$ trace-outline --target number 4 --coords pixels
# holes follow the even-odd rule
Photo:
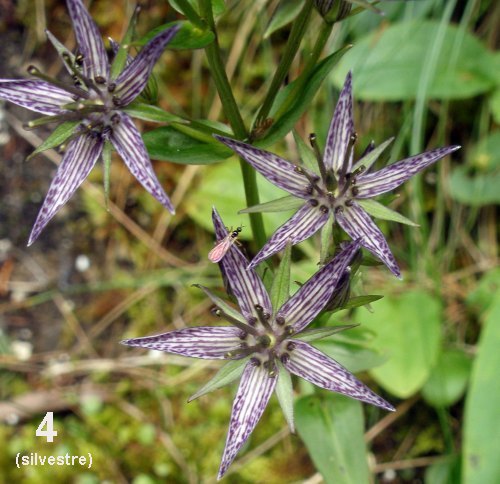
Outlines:
[[[58,432],[53,430],[53,412],[47,412],[44,418],[38,427],[35,434],[38,437],[46,437],[47,442],[53,442],[54,436],[58,436]],[[42,430],[45,426],[46,430]]]

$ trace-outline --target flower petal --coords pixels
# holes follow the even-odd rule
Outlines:
[[[218,475],[218,479],[222,478],[239,451],[257,424],[265,409],[276,385],[278,377],[269,377],[269,371],[261,364],[256,366],[251,360],[244,370],[238,390],[233,403],[231,418],[224,451]]]
[[[75,102],[71,95],[62,89],[41,80],[29,80],[23,79],[21,80],[0,80],[0,98],[14,103],[27,109],[47,115],[54,115],[63,113],[64,111],[61,106],[68,103]]]
[[[277,313],[277,317],[284,317],[286,325],[292,325],[295,332],[299,332],[303,330],[325,306],[328,302],[333,294],[338,282],[348,267],[360,246],[359,240],[351,243],[331,261],[323,267],[303,285],[300,288],[288,301],[284,303]]]
[[[139,338],[123,340],[121,344],[146,348],[180,355],[190,357],[206,359],[225,359],[228,352],[240,347],[242,341],[239,337],[241,330],[233,327],[195,327],[178,330],[157,335]]]
[[[113,128],[110,139],[116,149],[135,178],[143,185],[146,190],[173,214],[175,210],[169,198],[162,187],[155,173],[154,173],[152,164],[140,134],[132,120],[126,113],[119,113],[120,121]]]
[[[400,270],[384,236],[380,230],[375,224],[370,217],[355,201],[351,206],[344,206],[342,210],[337,210],[335,214],[336,220],[345,232],[353,239],[360,239],[361,245],[366,248],[379,258],[380,258],[396,277],[401,278]]]
[[[354,131],[353,117],[352,82],[352,75],[350,71],[347,75],[344,85],[339,97],[330,125],[325,147],[324,156],[324,162],[326,170],[333,170],[334,174],[338,174],[343,165],[347,150],[350,142],[350,138]],[[352,161],[352,154],[349,154],[348,161],[349,165],[345,172],[349,172],[350,165]]]
[[[84,74],[94,80],[97,77],[102,77],[107,81],[109,76],[109,65],[107,53],[99,31],[97,26],[81,0],[66,0],[67,6],[74,27],[78,50],[83,54],[83,68]]]
[[[115,95],[119,100],[120,104],[124,106],[128,104],[136,98],[142,91],[145,87],[151,74],[153,68],[166,46],[179,30],[180,26],[176,25],[166,30],[165,30],[152,39],[140,52],[125,68],[116,80],[116,86]]]
[[[99,137],[95,137],[90,134],[83,134],[70,143],[66,152],[59,166],[40,210],[29,238],[28,247],[37,239],[43,229],[50,220],[57,212],[69,199],[86,178],[98,159],[103,149],[103,140]]]
[[[276,231],[273,235],[251,262],[249,266],[250,268],[254,267],[264,260],[285,247],[288,241],[294,245],[308,238],[321,228],[326,222],[329,216],[328,211],[324,212],[319,206],[314,207],[310,203],[306,202],[291,218],[280,227]]]
[[[282,361],[286,369],[292,373],[322,388],[340,393],[350,397],[385,409],[389,411],[395,411],[394,407],[372,391],[345,368],[334,360],[307,343],[299,340],[287,340],[293,349],[288,352],[289,358],[282,355]]]
[[[215,138],[229,147],[250,164],[260,173],[272,183],[280,188],[289,192],[298,197],[306,199],[310,197],[308,190],[310,184],[306,177],[296,171],[296,166],[274,154],[242,142],[221,136],[215,134]],[[316,174],[308,171],[309,175],[314,178],[318,178]],[[306,171],[306,167],[301,167],[302,170]]]
[[[231,289],[237,300],[244,317],[247,319],[251,316],[257,317],[256,305],[260,305],[267,313],[272,314],[272,308],[269,296],[260,278],[253,269],[247,270],[248,260],[237,247],[234,243],[220,262],[222,273],[227,279]],[[220,240],[226,236],[228,232],[223,222],[215,208],[213,208],[212,217],[213,222],[217,239]]]
[[[356,187],[358,191],[356,198],[371,198],[394,189],[403,183],[417,173],[447,155],[459,149],[461,146],[452,146],[441,148],[426,152],[394,163],[376,172],[357,176]]]

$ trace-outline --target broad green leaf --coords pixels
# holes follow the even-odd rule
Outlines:
[[[246,206],[245,194],[241,174],[240,164],[234,158],[224,162],[205,167],[198,185],[187,196],[183,205],[188,214],[201,226],[210,232],[214,232],[211,220],[211,211],[213,202],[228,226],[251,226],[246,215],[237,214],[238,210]],[[264,200],[282,197],[286,192],[276,187],[258,173],[257,182],[260,196]],[[270,213],[264,219],[266,234],[270,234],[290,217],[294,211]],[[251,239],[251,231],[244,229],[239,239]]]
[[[332,76],[337,87],[341,88],[348,70],[354,70],[353,83],[354,97],[359,100],[382,101],[398,101],[416,98],[422,73],[439,31],[442,27],[438,21],[418,21],[399,23],[384,27],[361,38],[350,52],[345,55]],[[437,67],[426,94],[428,98],[447,99],[462,99],[471,97],[490,90],[498,83],[500,70],[499,61],[476,37],[449,24],[446,29],[441,50],[437,62]],[[402,42],[401,39],[412,39],[408,42]]]
[[[280,362],[278,362],[279,374],[275,390],[282,410],[286,419],[291,432],[295,434],[295,427],[293,409],[294,400],[291,376],[289,372],[284,368]]]
[[[212,379],[187,400],[190,402],[208,393],[227,385],[231,383],[240,377],[248,360],[249,359],[244,359],[240,360],[230,360],[222,366]]]
[[[164,161],[169,161],[182,164],[207,164],[223,160],[233,154],[232,150],[219,143],[214,140],[209,142],[203,142],[179,131],[180,127],[164,126],[148,132],[143,135],[143,138],[151,158]]]
[[[281,117],[273,124],[264,138],[255,143],[258,147],[265,147],[283,138],[293,127],[305,110],[309,107],[312,100],[322,83],[329,73],[351,46],[346,46],[326,58],[319,63],[310,74],[303,87],[300,95],[291,97],[290,92],[297,80],[291,83],[279,93],[270,116],[272,118],[277,109],[284,103],[289,106]]]
[[[304,200],[294,196],[290,195],[274,200],[256,205],[240,210],[238,213],[244,214],[249,213],[267,213],[288,211],[297,209],[304,204]]]
[[[280,2],[280,3],[274,13],[264,34],[265,39],[284,26],[293,21],[298,14],[301,9],[303,5],[303,0],[288,0]]]
[[[270,293],[271,303],[275,313],[280,309],[284,302],[288,300],[290,296],[290,275],[291,253],[291,244],[287,244],[283,253],[278,269],[275,273]]]
[[[371,346],[385,355],[389,359],[382,365],[370,372],[380,385],[393,394],[401,398],[406,398],[419,390],[428,378],[435,364],[439,353],[441,334],[441,305],[438,299],[421,290],[411,290],[396,296],[387,296],[373,305],[374,313],[356,311],[354,318],[376,334]]]
[[[500,291],[497,291],[495,300],[485,316],[484,323],[477,348],[477,354],[473,366],[470,385],[465,407],[465,420],[463,438],[463,449],[462,470],[463,482],[469,484],[495,483],[500,481],[500,460],[497,455],[500,448],[500,421],[499,417],[500,401],[500,387],[498,373],[500,366]]]
[[[457,201],[466,205],[477,207],[492,204],[500,203],[500,190],[497,189],[500,185],[500,172],[484,173],[478,173],[470,176],[468,168],[463,165],[454,169],[449,179],[449,191],[452,198]]]
[[[183,0],[182,2],[179,0],[168,0],[169,4],[176,10],[180,13],[186,15],[186,12],[182,5],[187,2],[195,12],[198,12],[198,0]],[[224,12],[226,8],[225,5],[224,0],[211,0],[214,16],[218,16]]]
[[[57,126],[51,134],[41,143],[27,158],[27,160],[42,152],[55,147],[59,146],[65,142],[75,131],[75,128],[81,123],[78,121],[67,121]]]
[[[295,408],[297,429],[309,452],[311,458],[327,484],[357,484],[369,482],[369,474],[366,447],[363,436],[364,432],[364,422],[361,402],[337,394],[325,393],[320,396],[313,395],[301,398],[297,402]]]
[[[420,226],[401,214],[391,209],[375,200],[371,199],[356,199],[357,203],[363,208],[371,215],[376,218],[392,221],[416,227]]]
[[[460,478],[460,455],[448,455],[445,460],[435,463],[425,469],[425,484],[455,484],[462,482]]]
[[[466,299],[467,306],[479,313],[486,311],[495,301],[495,299],[500,291],[500,268],[497,267],[488,271],[480,280],[473,291],[469,293]]]
[[[187,121],[178,116],[163,110],[159,107],[152,105],[136,102],[135,102],[122,109],[131,116],[146,121],[169,123],[174,122],[182,123]]]
[[[175,21],[157,27],[133,44],[143,46],[157,35],[169,28],[175,25],[181,25],[181,27],[172,40],[168,43],[167,48],[175,50],[188,50],[204,48],[205,47],[214,41],[215,37],[214,33],[206,28],[206,30],[199,28],[188,21]]]
[[[465,391],[470,373],[471,365],[471,360],[463,351],[457,350],[446,350],[441,353],[436,364],[431,373],[429,378],[422,389],[422,394],[427,402],[436,407],[445,407],[453,405],[461,398]]]

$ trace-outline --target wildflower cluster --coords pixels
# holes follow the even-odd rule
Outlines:
[[[227,437],[218,476],[222,478],[260,419],[273,393],[277,393],[290,428],[294,432],[292,374],[321,387],[394,412],[394,407],[371,390],[339,363],[310,344],[352,326],[307,329],[324,312],[343,308],[348,301],[351,278],[359,266],[362,248],[367,249],[385,264],[396,277],[401,278],[401,271],[382,232],[372,220],[368,200],[395,189],[416,174],[460,147],[452,146],[435,149],[398,161],[378,170],[372,169],[391,139],[378,146],[370,144],[359,159],[355,160],[356,134],[353,121],[352,73],[348,73],[329,127],[323,154],[313,136],[311,140],[316,156],[316,167],[297,162],[293,163],[249,143],[213,131],[215,138],[275,185],[291,195],[275,206],[298,209],[294,215],[280,226],[250,262],[235,242],[242,228],[228,231],[215,207],[212,213],[213,227],[218,244],[209,255],[211,262],[218,262],[229,294],[234,296],[239,309],[219,298],[209,288],[198,285],[215,306],[214,314],[228,324],[221,326],[190,327],[156,335],[124,340],[125,345],[163,351],[189,357],[226,361],[225,378],[217,377],[194,397],[241,377],[233,404]],[[126,110],[146,88],[154,66],[163,51],[180,30],[178,26],[163,29],[142,48],[135,58],[123,54],[124,47],[112,42],[110,60],[96,25],[81,0],[66,0],[76,37],[78,51],[71,53],[48,32],[48,37],[58,52],[71,80],[61,81],[48,77],[32,66],[27,71],[36,79],[0,80],[0,98],[44,115],[28,124],[32,128],[51,123],[57,124],[52,140],[44,147],[65,143],[67,147],[29,237],[28,246],[33,243],[50,220],[75,192],[101,157],[108,164],[112,147],[116,150],[137,180],[172,214],[174,208],[155,173],[141,135]],[[320,268],[290,296],[289,262],[283,262],[283,271],[274,275],[275,282],[283,287],[280,297],[272,298],[257,271],[257,266],[266,259],[309,238],[328,224],[337,224],[352,241],[338,244],[332,252],[336,256],[322,258]],[[327,24],[343,19],[352,9],[349,2],[316,1],[315,5]],[[197,17],[196,11],[187,9],[188,14],[204,27],[214,19]],[[247,209],[254,212],[265,211],[262,205]],[[224,102],[231,103],[231,98],[225,95]]]

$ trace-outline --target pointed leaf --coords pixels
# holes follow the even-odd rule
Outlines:
[[[75,58],[74,54],[65,47],[49,30],[44,30],[49,40],[58,53],[58,54],[67,70],[70,75],[73,75],[73,71],[70,65],[74,65]],[[69,58],[69,63],[67,62]]]
[[[231,360],[224,364],[212,378],[200,389],[188,399],[188,403],[208,393],[225,386],[240,378],[249,359],[243,359],[241,360]]]
[[[305,166],[309,170],[314,173],[318,171],[318,162],[315,154],[310,146],[306,144],[296,131],[297,130],[292,130],[293,135],[301,161]]]
[[[378,202],[372,199],[358,199],[357,202],[364,210],[372,216],[380,219],[392,221],[416,227],[420,226],[401,214]]]
[[[81,123],[78,121],[69,121],[61,124],[57,126],[51,134],[41,143],[27,158],[27,160],[42,152],[55,147],[59,146],[65,142],[69,137],[75,133],[77,126]]]
[[[377,301],[385,297],[381,295],[365,295],[359,296],[351,297],[342,307],[336,310],[341,310],[350,309],[362,306],[366,306],[373,302]]]
[[[128,49],[135,33],[135,29],[140,9],[137,5],[130,20],[126,31],[119,45],[114,43],[113,47],[115,55],[110,70],[110,76],[112,80],[115,80],[123,70],[126,65],[132,61],[128,53]]]
[[[237,320],[243,323],[246,323],[246,321],[242,315],[236,310],[231,306],[211,292],[209,289],[199,284],[194,284],[193,286],[203,290],[206,295],[210,298],[213,303],[225,313]]]
[[[278,362],[279,374],[275,391],[284,415],[289,427],[291,433],[295,433],[294,414],[293,412],[294,408],[294,397],[291,377],[287,370]]]
[[[291,244],[287,244],[284,251],[278,270],[276,271],[270,293],[271,303],[274,309],[280,308],[290,297],[290,275],[291,253]]]
[[[187,122],[178,116],[163,110],[159,107],[152,105],[137,102],[133,102],[123,109],[122,110],[131,116],[142,120],[167,123],[176,122],[180,123]]]
[[[275,32],[293,21],[300,11],[303,5],[303,0],[290,0],[285,2],[280,2],[278,6],[274,12],[268,25],[264,33],[263,38],[266,39],[268,38]]]
[[[292,195],[290,195],[278,199],[256,205],[241,210],[237,213],[243,214],[250,213],[265,213],[282,212],[291,210],[295,210],[305,203],[303,200]]]
[[[337,333],[359,326],[358,324],[351,324],[347,325],[343,325],[332,327],[319,328],[308,330],[303,331],[297,335],[295,339],[306,342],[310,342],[322,339]]]
[[[372,165],[376,162],[379,157],[385,150],[393,141],[395,137],[392,137],[387,140],[378,146],[372,149],[355,163],[352,168],[352,172],[356,171],[356,170],[362,166],[364,167],[364,173],[368,172]]]

